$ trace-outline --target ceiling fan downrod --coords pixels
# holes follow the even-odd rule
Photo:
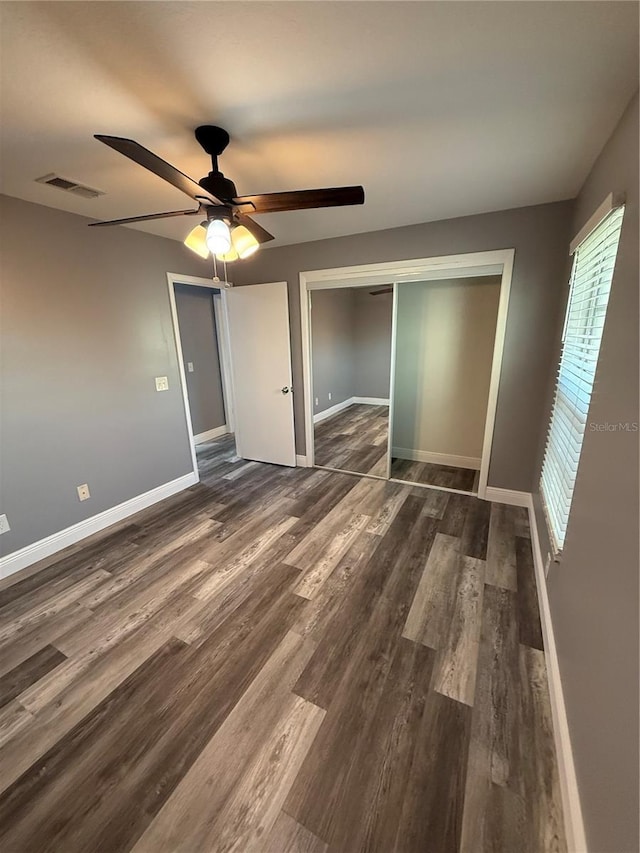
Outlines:
[[[223,200],[228,201],[234,199],[237,195],[235,184],[231,180],[226,178],[219,168],[218,157],[225,149],[229,143],[230,137],[227,131],[217,126],[204,125],[196,128],[195,133],[196,139],[206,153],[210,155],[212,164],[212,170],[198,182],[206,191]]]

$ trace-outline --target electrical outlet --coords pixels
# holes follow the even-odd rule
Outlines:
[[[315,399],[315,406],[317,407],[319,404],[319,399],[317,396]]]
[[[328,400],[331,401],[332,397],[332,395],[330,391],[328,394]]]
[[[10,526],[6,514],[2,514],[0,517],[0,534],[6,533],[6,532],[10,531]]]
[[[193,373],[194,371],[194,366],[193,362],[188,362],[187,364],[187,368],[188,372]]]
[[[84,501],[90,498],[90,493],[89,489],[88,484],[82,484],[77,487],[77,491],[78,497],[80,501]]]
[[[167,376],[155,377],[156,391],[165,391],[169,389],[168,380]]]

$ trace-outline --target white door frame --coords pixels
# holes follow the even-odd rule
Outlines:
[[[223,283],[204,278],[167,272],[167,278],[171,315],[180,376],[185,417],[191,451],[193,470],[199,480],[195,441],[192,425],[185,370],[175,295],[175,283],[205,288],[213,292],[214,310],[222,383],[223,399],[226,423],[219,428],[220,435],[234,431],[234,401],[230,364],[229,336],[226,313],[223,307],[222,293]]]
[[[515,249],[500,250],[416,259],[301,272],[299,276],[300,284],[301,326],[304,386],[305,438],[307,465],[314,466],[313,413],[311,349],[310,292],[315,290],[365,286],[393,283],[395,302],[397,285],[406,282],[497,275],[501,275],[501,284],[489,389],[478,490],[478,497],[485,498],[492,447],[505,337]],[[393,401],[394,380],[393,373],[391,379],[390,400]]]

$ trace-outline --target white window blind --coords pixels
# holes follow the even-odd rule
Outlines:
[[[556,552],[561,551],[564,543],[581,450],[588,414],[624,211],[624,207],[617,207],[607,214],[588,236],[579,244],[575,252],[570,283],[570,291],[563,333],[561,357],[541,476],[541,493],[553,544]]]

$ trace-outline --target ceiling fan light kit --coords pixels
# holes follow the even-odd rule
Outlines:
[[[238,260],[239,256],[232,243],[230,250],[223,254],[216,254],[215,257],[220,261],[224,262],[226,264]]]
[[[203,223],[196,226],[190,231],[184,241],[184,245],[186,246],[204,259],[207,259],[209,255],[209,249],[207,243],[207,234],[206,223]]]
[[[273,236],[248,215],[305,209],[364,204],[364,188],[357,186],[272,193],[238,197],[234,183],[219,170],[217,158],[228,145],[230,138],[226,130],[215,126],[203,125],[195,129],[196,140],[211,157],[212,170],[197,182],[133,140],[96,134],[95,138],[152,172],[183,192],[199,204],[198,209],[172,211],[101,222],[90,223],[91,226],[108,226],[180,216],[206,215],[207,220],[191,230],[184,241],[185,245],[205,260],[210,254],[226,262],[250,257],[259,249],[261,244],[273,240]]]
[[[213,255],[225,255],[231,248],[231,233],[228,224],[222,219],[213,219],[208,223],[206,231],[206,244],[208,248]]]
[[[204,259],[214,254],[217,259],[228,263],[249,257],[259,249],[260,245],[258,241],[245,225],[234,225],[230,228],[227,222],[222,219],[213,219],[208,222],[203,222],[191,230],[183,242],[190,249]]]
[[[231,232],[231,238],[233,246],[239,258],[244,259],[249,257],[255,253],[261,246],[249,229],[242,225],[236,225]]]

